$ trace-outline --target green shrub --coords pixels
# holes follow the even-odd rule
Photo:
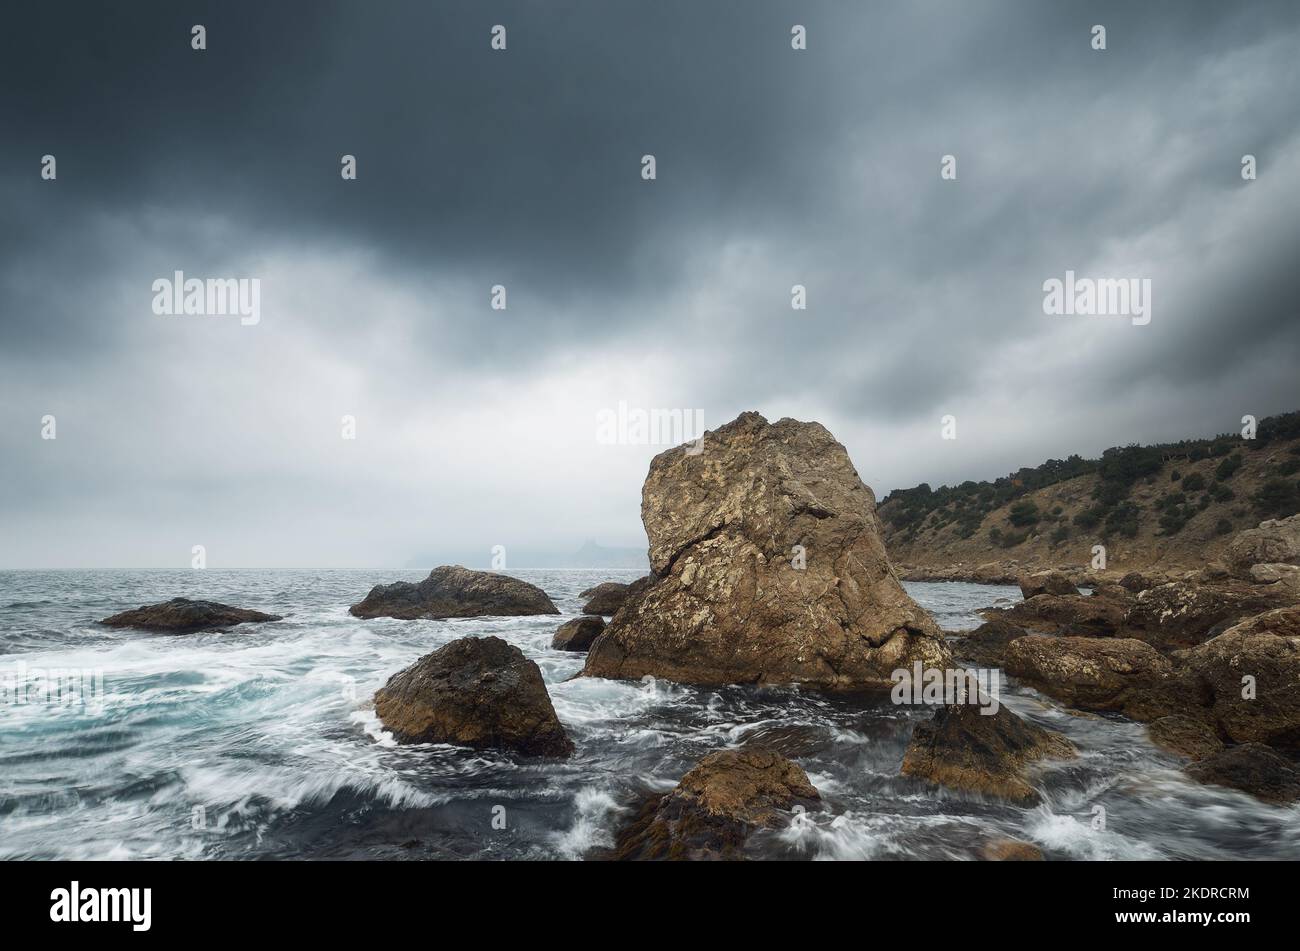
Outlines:
[[[1182,487],[1183,491],[1188,492],[1195,492],[1203,489],[1207,486],[1207,481],[1204,476],[1199,473],[1192,473],[1183,480]]]
[[[1013,504],[1009,511],[1009,520],[1015,527],[1026,527],[1036,524],[1040,517],[1039,511],[1035,503],[1030,500],[1023,500]]]
[[[1233,530],[1232,522],[1225,518],[1221,518],[1216,524],[1215,529],[1215,535],[1225,535],[1231,533]]]
[[[1285,518],[1300,512],[1300,485],[1281,479],[1269,479],[1251,499],[1258,514],[1265,518]]]
[[[1231,478],[1240,468],[1243,462],[1242,456],[1238,453],[1235,453],[1223,459],[1216,468],[1215,473],[1215,477],[1221,481],[1225,481]]]

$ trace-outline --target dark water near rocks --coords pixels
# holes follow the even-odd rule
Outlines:
[[[1071,736],[1082,756],[1034,773],[1044,804],[1023,808],[933,789],[898,774],[911,726],[929,711],[895,707],[884,697],[832,697],[790,689],[694,689],[661,682],[568,681],[584,657],[548,648],[555,626],[580,612],[579,590],[607,579],[633,580],[638,571],[518,571],[550,593],[565,617],[425,621],[358,621],[346,612],[375,583],[422,577],[421,572],[0,572],[0,684],[20,670],[84,669],[102,674],[104,688],[89,703],[15,702],[11,692],[0,706],[0,858],[575,858],[612,842],[612,832],[640,796],[669,788],[708,751],[762,738],[799,761],[823,795],[825,810],[750,840],[755,858],[973,858],[987,839],[1009,836],[1034,842],[1052,859],[1300,857],[1300,808],[1264,805],[1243,794],[1198,785],[1183,778],[1177,759],[1152,747],[1142,726],[1118,720],[1075,716],[1030,690],[1004,685],[1001,700],[1017,713]],[[578,753],[568,762],[541,764],[444,747],[396,747],[375,721],[368,698],[392,673],[457,636],[501,635],[538,662]],[[119,610],[182,595],[209,598],[288,615],[280,624],[183,637],[109,631],[92,622]],[[976,626],[975,609],[1020,596],[1014,588],[953,583],[909,583],[906,587],[948,630]]]

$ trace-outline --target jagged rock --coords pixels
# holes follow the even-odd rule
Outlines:
[[[606,625],[604,619],[599,616],[583,616],[567,622],[559,627],[555,633],[551,645],[553,649],[572,651],[587,651],[596,638],[604,629]]]
[[[1161,580],[1152,578],[1139,572],[1130,572],[1122,577],[1118,583],[1124,588],[1133,593],[1137,593],[1148,589],[1162,583]]]
[[[979,612],[985,619],[1006,621],[1033,630],[1059,632],[1083,636],[1109,637],[1120,633],[1128,610],[1123,602],[1114,599],[1076,594],[1072,595],[1041,594],[1006,608],[989,608]]]
[[[173,633],[191,633],[200,631],[221,629],[245,623],[258,623],[282,620],[280,616],[204,600],[192,600],[185,598],[176,598],[168,601],[125,611],[99,621],[106,626],[121,628],[135,628]]]
[[[1032,762],[1046,758],[1072,758],[1077,755],[1073,745],[1062,735],[1026,722],[1005,707],[999,707],[995,714],[985,714],[976,704],[956,704],[937,708],[932,719],[918,724],[905,753],[901,770],[903,774],[955,789],[989,795],[1025,804],[1037,803],[1039,794],[1022,776],[1023,769]]]
[[[479,748],[506,749],[526,755],[568,757],[574,748],[555,713],[539,668],[517,648],[498,637],[456,639],[393,676],[374,696],[375,711],[385,727],[402,743],[442,743]]]
[[[1203,720],[1180,715],[1158,717],[1149,724],[1148,733],[1152,741],[1162,748],[1196,761],[1223,750],[1224,745],[1210,725]]]
[[[689,447],[677,447],[654,457],[643,491],[642,516],[647,530],[653,577],[640,592],[632,593],[589,652],[584,676],[635,679],[648,674],[686,683],[801,683],[830,689],[889,684],[891,672],[919,661],[928,666],[944,667],[948,654],[934,620],[903,591],[885,554],[872,491],[861,482],[844,449],[820,424],[784,419],[772,425],[756,413],[746,413]]]
[[[1300,606],[1267,612],[1240,623],[1216,637],[1179,655],[1185,668],[1194,676],[1198,695],[1204,698],[1213,721],[1223,735],[1238,743],[1259,742],[1275,746],[1300,749]],[[1254,678],[1253,697],[1244,698],[1244,676]]]
[[[1238,746],[1228,747],[1193,764],[1186,769],[1187,774],[1200,782],[1232,788],[1247,792],[1266,802],[1284,804],[1300,799],[1300,770],[1290,761],[1262,744],[1248,743]]]
[[[1231,580],[1214,583],[1187,581],[1171,582],[1140,592],[1129,606],[1123,624],[1125,634],[1164,646],[1191,646],[1201,642],[1243,619],[1273,609],[1295,603],[1296,597],[1285,589]]]
[[[987,622],[974,630],[959,634],[954,644],[953,651],[959,657],[981,667],[997,668],[1003,666],[1003,655],[1007,644],[1027,633],[1023,628],[1005,621],[996,620]]]
[[[1010,642],[1003,653],[1006,672],[1065,704],[1084,710],[1120,712],[1135,719],[1146,721],[1172,713],[1193,713],[1199,705],[1169,659],[1145,642],[1124,638],[1056,637],[1029,635]]]
[[[1251,566],[1264,563],[1281,563],[1300,566],[1300,513],[1287,518],[1264,521],[1256,528],[1239,532],[1227,546],[1221,557],[1230,572],[1236,577],[1245,579],[1250,577]]]
[[[401,581],[392,584],[374,586],[364,600],[350,607],[350,614],[360,618],[435,619],[486,616],[514,616],[560,614],[551,600],[539,587],[507,575],[466,569],[460,566],[443,566],[433,570],[427,578],[417,583]]]
[[[735,859],[743,857],[744,842],[755,829],[776,827],[786,820],[783,814],[798,805],[808,808],[821,798],[801,768],[772,750],[752,748],[715,752],[703,758],[670,793],[652,798],[617,838],[613,857],[623,860],[643,859]]]
[[[1064,595],[1079,595],[1078,589],[1068,576],[1063,572],[1055,570],[1049,570],[1035,573],[1019,579],[1019,585],[1023,598],[1027,600],[1041,594]]]
[[[1038,847],[1026,842],[1012,839],[998,839],[987,842],[981,849],[980,857],[986,861],[1044,861],[1044,855]]]
[[[628,584],[615,582],[605,582],[587,590],[580,595],[587,599],[582,611],[586,614],[611,616],[617,612],[624,602],[632,586]]]

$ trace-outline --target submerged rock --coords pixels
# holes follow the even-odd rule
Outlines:
[[[1300,771],[1295,764],[1262,744],[1248,743],[1238,746],[1228,747],[1197,762],[1187,768],[1186,773],[1197,781],[1241,790],[1267,802],[1283,804],[1300,799]]]
[[[811,806],[821,797],[800,767],[770,749],[752,748],[725,750],[707,755],[667,794],[652,798],[617,838],[613,857],[622,860],[742,859],[744,842],[755,829],[777,827],[787,820],[784,814],[798,805]]]
[[[1034,804],[1040,799],[1038,793],[1022,776],[1024,768],[1031,763],[1044,758],[1070,759],[1077,755],[1074,746],[1062,735],[1026,722],[1005,707],[999,707],[995,714],[985,714],[976,704],[954,704],[937,709],[932,718],[917,725],[905,753],[901,770],[903,774],[959,790],[993,796],[1025,804]]]
[[[859,479],[844,448],[820,424],[784,419],[772,425],[756,413],[746,413],[691,446],[671,449],[654,458],[643,490],[642,515],[649,539],[653,578],[631,595],[592,648],[582,675],[630,679],[651,675],[691,684],[800,683],[830,688],[888,684],[891,672],[918,662],[943,667],[948,655],[934,620],[903,591],[885,554],[871,490]]]
[[[1038,847],[1030,843],[1012,839],[999,839],[989,841],[981,848],[980,857],[987,861],[1044,861],[1044,855]]]
[[[176,598],[169,601],[125,611],[102,620],[98,623],[117,628],[134,628],[175,633],[188,633],[226,628],[245,623],[258,623],[282,620],[281,616],[262,613],[258,611],[234,607],[211,601]]]
[[[375,711],[385,727],[402,743],[445,743],[470,747],[512,750],[525,755],[567,757],[574,747],[555,713],[539,668],[517,648],[498,637],[461,638],[419,659],[415,664],[396,674],[374,695]]]
[[[433,570],[427,578],[417,583],[401,581],[391,584],[374,586],[364,600],[350,607],[350,613],[359,618],[435,619],[486,616],[514,616],[560,614],[544,591],[532,584],[503,574],[465,569],[460,566],[443,566]]]
[[[554,649],[570,651],[587,651],[596,638],[605,630],[605,621],[600,616],[583,616],[567,622],[559,627],[553,637],[551,647]]]

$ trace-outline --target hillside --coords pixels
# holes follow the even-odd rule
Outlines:
[[[1247,441],[1238,433],[1150,446],[1108,448],[1099,459],[1052,460],[995,480],[932,488],[926,484],[889,493],[878,506],[890,556],[906,577],[975,576],[975,566],[1014,565],[1006,572],[1044,567],[1088,567],[1094,544],[1105,544],[1109,571],[1195,569],[1214,559],[1235,532],[1267,519],[1300,513],[1300,411],[1260,420],[1256,438]]]

